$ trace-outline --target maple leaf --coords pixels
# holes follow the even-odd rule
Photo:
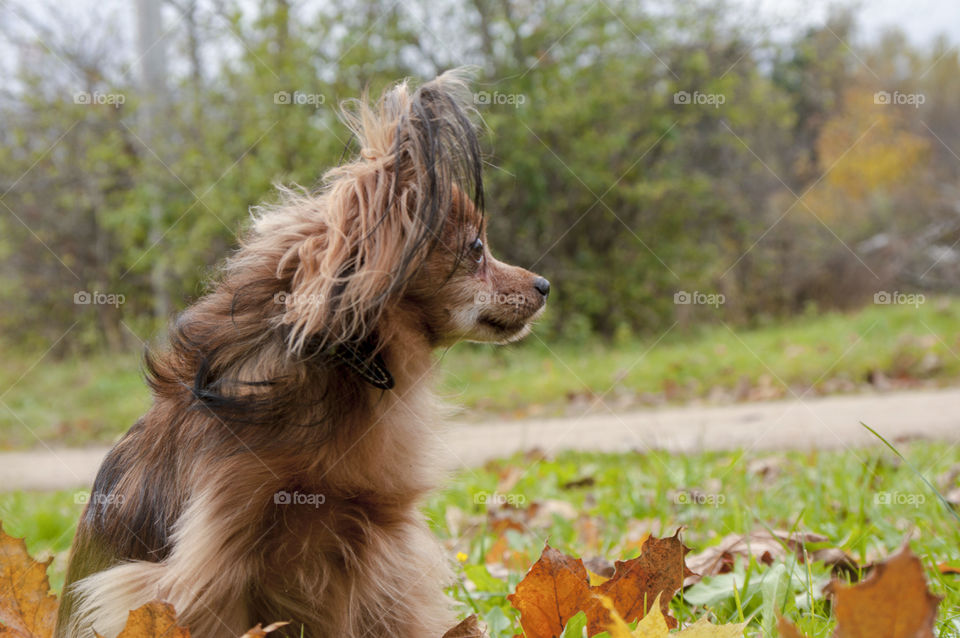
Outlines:
[[[934,638],[933,629],[940,599],[929,591],[921,561],[913,554],[907,544],[898,553],[876,566],[869,577],[857,585],[849,586],[835,582],[828,586],[828,592],[833,596],[833,609],[838,622],[833,638],[873,638],[877,636],[888,638]],[[802,638],[802,634],[788,621],[780,618],[779,625],[781,634],[788,638]]]
[[[690,573],[684,562],[684,556],[688,550],[679,540],[679,529],[675,536],[662,539],[650,538],[644,543],[641,555],[635,559],[616,562],[613,577],[597,585],[591,585],[589,575],[582,561],[546,545],[541,556],[507,600],[521,613],[520,622],[526,638],[546,638],[560,635],[569,619],[582,610],[586,615],[589,636],[605,631],[611,622],[610,612],[602,605],[604,596],[622,619],[631,622],[644,616],[661,594],[665,594],[660,603],[663,612],[667,611],[669,600]],[[677,621],[666,615],[665,620],[670,627],[676,627]]]
[[[40,562],[33,560],[27,551],[24,541],[7,535],[0,524],[0,638],[47,638],[52,635],[56,619],[57,599],[51,594],[46,571],[50,561]]]
[[[140,607],[129,612],[126,624],[116,638],[190,638],[190,633],[188,629],[177,625],[176,613],[174,607],[170,604],[160,600],[153,600]],[[102,638],[99,633],[94,632],[97,638]]]

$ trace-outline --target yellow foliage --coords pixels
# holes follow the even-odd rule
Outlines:
[[[715,625],[702,618],[692,625],[675,634],[669,634],[669,628],[660,608],[658,595],[650,611],[639,621],[635,630],[631,633],[628,626],[616,611],[611,600],[604,596],[600,597],[601,603],[610,613],[612,621],[608,626],[607,630],[612,638],[669,638],[699,638],[742,638],[746,623]]]
[[[874,194],[890,192],[921,177],[923,160],[930,150],[929,141],[907,130],[900,110],[914,107],[907,105],[875,104],[873,92],[863,86],[846,92],[843,112],[825,123],[817,140],[818,170],[823,177],[802,199],[804,205],[824,220],[835,219],[857,214]]]

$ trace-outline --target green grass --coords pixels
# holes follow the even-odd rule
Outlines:
[[[543,461],[517,457],[458,474],[424,506],[433,527],[451,558],[461,551],[467,558],[458,565],[459,584],[450,590],[465,613],[477,611],[493,627],[493,637],[510,637],[519,630],[516,615],[506,600],[546,542],[572,555],[618,559],[637,555],[636,541],[645,531],[669,536],[682,525],[684,542],[696,552],[717,543],[726,534],[740,534],[764,527],[819,532],[863,566],[893,553],[907,537],[927,570],[931,590],[943,597],[936,631],[943,638],[960,636],[960,576],[943,575],[934,567],[941,562],[960,563],[960,526],[915,472],[883,446],[846,452],[792,452],[758,457],[730,452],[682,456],[663,453],[599,454],[567,453]],[[734,581],[740,594],[740,609],[751,624],[748,635],[760,635],[778,613],[799,621],[800,627],[814,638],[828,637],[833,627],[821,589],[830,576],[823,564],[797,565],[793,559],[778,558],[772,566],[738,563],[734,574],[707,579],[673,600],[674,615],[685,622],[706,615],[716,622],[736,622],[740,615],[733,591]],[[29,549],[40,556],[54,555],[51,571],[54,588],[61,587],[69,539],[83,499],[71,491],[48,494],[0,494],[0,519],[9,533],[26,537]],[[484,494],[500,493],[527,509],[532,503],[553,503],[554,514],[525,519],[525,528],[505,532],[509,552],[497,561],[508,565],[508,572],[487,563],[499,534],[492,530],[493,517],[482,502]],[[958,478],[942,478],[960,464],[960,449],[931,443],[915,443],[901,449],[907,460],[942,491],[957,485]],[[764,460],[769,471],[763,476],[747,469],[750,461]],[[570,488],[564,484],[589,477],[593,484]],[[690,503],[693,490],[700,492],[702,505]],[[778,594],[771,593],[778,578],[781,586]],[[572,518],[556,502],[566,503]],[[511,485],[500,483],[512,475]]]
[[[40,357],[8,357],[0,361],[0,449],[15,449],[40,446],[41,442],[66,446],[74,446],[97,442],[109,442],[130,427],[149,405],[150,397],[141,374],[139,356],[132,354],[114,354],[59,361]]]
[[[703,398],[728,401],[786,396],[790,391],[815,394],[853,391],[865,385],[869,374],[879,371],[896,385],[949,382],[960,378],[960,299],[930,299],[922,306],[873,305],[853,314],[832,313],[798,318],[784,323],[735,333],[721,325],[690,332],[677,327],[655,337],[621,339],[612,344],[596,340],[582,344],[545,342],[535,332],[525,343],[501,348],[463,344],[440,354],[440,391],[450,402],[463,406],[466,418],[517,417],[577,412],[599,396],[618,409]],[[141,375],[139,354],[111,354],[66,361],[30,356],[9,356],[0,361],[0,449],[35,447],[41,444],[77,445],[110,442],[127,429],[150,403]]]
[[[960,300],[940,298],[918,306],[872,305],[854,314],[831,313],[796,318],[785,323],[736,333],[724,325],[706,328],[693,335],[674,328],[657,337],[606,344],[597,341],[586,344],[545,343],[534,334],[524,345],[497,349],[473,345],[457,346],[446,353],[442,364],[445,395],[472,410],[520,415],[562,412],[571,399],[591,400],[602,395],[612,405],[676,402],[719,395],[727,400],[748,397],[773,398],[790,394],[783,384],[799,394],[809,390],[811,394],[853,390],[866,384],[869,373],[877,371],[899,384],[960,378]]]

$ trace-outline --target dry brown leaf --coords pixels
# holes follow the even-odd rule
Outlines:
[[[241,638],[262,638],[282,627],[291,624],[288,622],[275,622],[263,628],[261,623],[259,623],[254,627],[250,628]]]
[[[159,600],[154,600],[130,612],[125,627],[116,638],[190,638],[190,630],[177,626],[176,613],[172,605]]]
[[[698,582],[701,578],[731,571],[733,567],[736,557],[754,557],[759,563],[770,565],[778,559],[795,554],[800,561],[804,560],[803,549],[805,545],[828,541],[827,537],[809,532],[770,531],[763,529],[744,535],[733,534],[726,536],[719,544],[687,557],[687,564],[697,575],[690,578],[685,584],[690,585]],[[856,562],[838,548],[827,548],[812,552],[808,555],[811,560],[824,562],[837,570],[856,572]]]
[[[487,638],[488,635],[484,626],[480,623],[476,614],[472,614],[444,634],[441,638]]]
[[[611,622],[610,613],[603,607],[601,595],[608,598],[618,614],[628,623],[640,618],[649,610],[657,596],[661,594],[661,611],[667,613],[670,600],[689,572],[684,562],[684,555],[688,550],[679,540],[679,531],[672,537],[663,539],[649,538],[644,545],[640,556],[632,560],[616,562],[614,575],[607,581],[595,586],[590,585],[589,575],[582,561],[566,555],[547,545],[541,556],[507,600],[521,613],[521,622],[526,638],[546,638],[559,635],[570,618],[582,610],[587,616],[589,636],[605,631]],[[667,615],[665,620],[672,627],[677,627],[677,620]]]
[[[7,535],[0,525],[0,638],[47,638],[53,634],[57,611],[57,598],[51,594],[46,570],[50,561],[42,562],[35,561],[29,556],[24,541]]]
[[[831,589],[834,599],[834,613],[838,622],[835,638],[871,638],[882,635],[892,638],[933,638],[933,629],[940,598],[932,594],[928,589],[922,564],[906,544],[897,554],[877,566],[868,578],[855,586],[833,585]]]
[[[661,539],[650,537],[643,545],[641,555],[629,561],[616,561],[614,574],[609,580],[596,588],[596,592],[610,598],[620,616],[628,623],[643,617],[652,606],[655,598],[662,593],[661,600],[661,610],[669,627],[675,628],[678,621],[669,615],[669,602],[673,595],[682,585],[686,577],[692,575],[683,558],[690,549],[681,544],[678,530],[674,536]],[[596,597],[592,597],[592,607],[583,609],[587,615],[589,636],[604,631],[609,623],[609,615]]]
[[[869,577],[859,584],[849,586],[834,582],[827,588],[833,599],[833,609],[838,624],[832,638],[934,638],[933,628],[940,599],[929,591],[921,562],[906,544],[896,555],[875,566]],[[785,638],[803,638],[799,631],[788,621],[780,618],[779,625],[781,633]]]

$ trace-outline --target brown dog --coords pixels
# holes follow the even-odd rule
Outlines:
[[[446,558],[424,523],[417,504],[439,477],[434,452],[439,411],[428,384],[435,348],[466,340],[501,343],[521,338],[544,307],[550,283],[530,272],[495,260],[485,244],[480,151],[462,77],[450,72],[412,92],[402,83],[386,93],[374,107],[358,101],[345,110],[346,120],[361,143],[360,158],[328,172],[319,193],[284,190],[280,204],[259,208],[250,232],[209,293],[175,320],[168,349],[146,357],[154,404],[108,455],[100,469],[74,543],[56,636],[117,635],[130,610],[156,598],[170,601],[197,638],[238,636],[255,623],[292,620],[286,635],[313,637],[438,637],[454,622],[442,590],[451,576]]]

